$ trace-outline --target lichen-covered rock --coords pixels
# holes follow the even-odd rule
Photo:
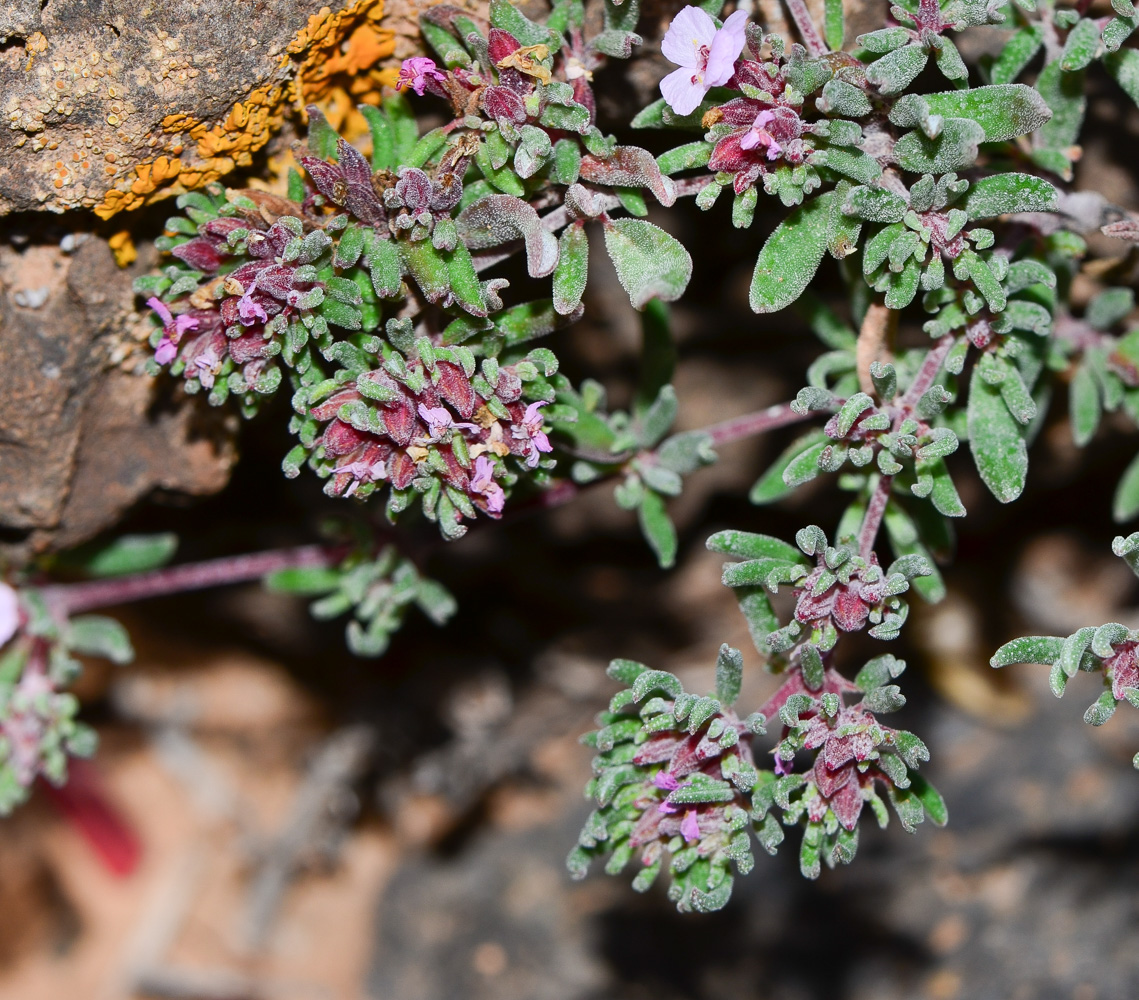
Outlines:
[[[394,32],[383,26],[384,0],[347,0],[326,7],[317,0],[287,0],[235,4],[230,0],[184,0],[180,3],[130,4],[82,0],[0,2],[0,113],[7,128],[0,128],[0,214],[16,210],[92,208],[102,218],[142,205],[155,197],[197,187],[248,164],[290,112],[345,85],[356,99],[377,99],[381,83],[394,83]]]
[[[154,381],[129,374],[115,360],[129,358],[130,342],[119,341],[138,319],[133,310],[132,273],[117,267],[109,244],[91,235],[70,254],[57,246],[0,247],[0,463],[0,550],[18,560],[40,550],[72,546],[112,524],[133,503],[156,488],[203,495],[223,487],[235,455],[222,421],[187,400],[172,408],[152,412]]]

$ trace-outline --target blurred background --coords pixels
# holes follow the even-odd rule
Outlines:
[[[459,543],[440,544],[432,526],[410,520],[397,533],[400,549],[459,598],[460,613],[443,629],[413,614],[382,660],[356,660],[345,651],[341,623],[314,623],[302,602],[251,585],[142,603],[112,612],[128,626],[139,655],[129,668],[91,662],[77,691],[101,741],[95,761],[77,766],[67,796],[39,787],[31,803],[0,823],[0,996],[6,1000],[181,998],[185,1000],[640,1000],[955,1000],[1120,1000],[1139,995],[1139,780],[1129,761],[1139,746],[1139,714],[1124,710],[1099,730],[1080,721],[1097,683],[1080,675],[1062,703],[1049,694],[1045,667],[988,668],[991,651],[1015,634],[1067,632],[1114,619],[1139,628],[1135,578],[1110,552],[1112,490],[1135,448],[1125,424],[1108,422],[1087,450],[1073,448],[1062,393],[1032,453],[1028,490],[1012,508],[1001,508],[980,486],[964,452],[949,459],[966,507],[941,606],[911,605],[911,622],[891,650],[909,661],[898,725],[922,735],[933,753],[926,772],[949,803],[949,827],[864,829],[856,862],[808,884],[798,873],[795,835],[776,859],[762,856],[722,913],[680,917],[658,887],[644,896],[599,872],[572,884],[562,864],[589,809],[581,794],[592,753],[577,742],[614,689],[603,668],[616,655],[678,673],[687,689],[709,689],[720,642],[745,650],[745,707],[773,688],[704,538],[725,526],[789,537],[808,521],[833,531],[845,497],[821,478],[776,508],[750,508],[746,491],[795,430],[722,448],[720,463],[693,476],[672,508],[682,536],[677,569],[663,574],[607,485],[588,490],[562,508],[480,525]],[[144,407],[148,423],[185,445],[167,471],[130,481],[140,499],[110,533],[176,531],[181,561],[310,541],[332,506],[313,479],[282,480],[287,397],[244,426],[180,403],[170,385]],[[759,216],[750,234],[732,230],[726,202],[704,216],[688,205],[657,218],[694,250],[695,274],[688,295],[673,310],[681,430],[791,399],[819,345],[792,315],[755,318],[746,304],[753,257],[778,215]],[[71,308],[109,251],[96,236],[81,260],[59,256],[73,225],[15,213],[4,220],[0,275],[4,356],[41,344],[12,332],[38,324],[46,344],[64,318],[40,310]],[[600,379],[616,407],[629,401],[636,378],[640,323],[606,265],[590,281],[585,320],[550,343],[572,377]],[[1118,205],[1139,209],[1133,170],[1137,118],[1095,77],[1078,187],[1094,187]],[[1086,300],[1110,268],[1113,284],[1134,282],[1136,256],[1092,240],[1102,262],[1077,289]],[[113,426],[79,472],[92,478],[130,453]],[[852,638],[838,648],[849,670],[883,646]],[[40,528],[7,525],[2,539],[12,552],[34,543]],[[131,220],[137,233],[159,232],[169,202]],[[64,292],[34,307],[26,294],[54,281]],[[822,271],[823,286],[841,294],[837,271]],[[526,275],[503,269],[525,298]],[[139,238],[141,271],[156,259]]]

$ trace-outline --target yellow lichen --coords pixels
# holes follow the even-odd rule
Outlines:
[[[366,122],[355,109],[356,103],[379,103],[383,86],[394,86],[399,69],[378,65],[395,51],[395,32],[380,27],[384,9],[383,0],[353,0],[337,13],[324,6],[291,41],[280,61],[278,77],[252,90],[244,100],[236,103],[222,122],[207,123],[187,113],[172,113],[161,121],[164,134],[172,137],[161,146],[162,154],[121,176],[93,210],[103,220],[160,198],[198,188],[252,162],[253,154],[264,146],[281,125],[291,105],[298,108],[313,102],[329,109],[329,120],[350,139],[366,133]],[[186,153],[185,139],[193,141],[193,153]]]
[[[128,230],[124,229],[117,232],[109,238],[108,244],[114,255],[116,263],[120,268],[125,268],[137,259],[138,253]]]

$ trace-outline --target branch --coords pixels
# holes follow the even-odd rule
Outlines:
[[[786,0],[788,10],[797,27],[805,47],[811,57],[816,58],[824,55],[829,51],[827,46],[818,32],[804,0]]]
[[[215,559],[110,579],[71,584],[57,584],[40,588],[41,596],[52,610],[64,616],[117,605],[137,600],[255,580],[281,570],[306,567],[328,567],[336,565],[351,551],[351,545],[311,545]]]
[[[791,403],[781,403],[762,410],[734,418],[709,426],[702,431],[711,438],[713,444],[718,446],[784,426],[803,421],[815,415],[811,412],[801,413],[793,409]]]
[[[898,326],[898,311],[889,308],[877,301],[872,301],[869,305],[860,328],[856,344],[856,368],[860,389],[869,395],[873,395],[875,391],[870,372],[871,363],[891,360],[889,345],[893,342]]]
[[[864,558],[868,558],[873,551],[877,535],[889,501],[893,477],[884,475],[879,478],[869,502],[859,534],[859,553]]]

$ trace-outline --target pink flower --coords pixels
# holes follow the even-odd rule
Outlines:
[[[15,590],[7,584],[0,582],[0,647],[7,643],[15,634],[19,627],[20,616],[18,598]]]
[[[422,96],[430,78],[439,81],[445,80],[445,74],[438,71],[436,63],[428,57],[416,56],[403,61],[396,85],[397,92],[409,86],[414,90],[417,95]]]
[[[761,145],[767,147],[767,160],[775,160],[783,149],[773,136],[766,130],[766,126],[770,124],[776,117],[771,110],[763,110],[757,116],[749,131],[740,139],[739,144],[742,149],[751,149]]]
[[[418,412],[421,418],[428,424],[429,434],[433,440],[440,440],[452,426],[452,418],[450,413],[443,407],[430,408],[421,402],[418,406]]]
[[[367,483],[385,479],[387,475],[386,463],[382,460],[374,463],[360,460],[333,468],[333,474],[342,474],[346,473],[352,476],[353,480],[343,495],[349,497],[353,495],[361,483]]]
[[[774,757],[774,773],[778,776],[784,776],[791,773],[791,762],[785,761],[777,752]]]
[[[177,354],[177,346],[169,338],[164,336],[157,346],[155,353],[155,361],[160,365],[165,365],[173,361]]]
[[[255,286],[251,286],[244,294],[238,302],[238,314],[243,325],[248,326],[257,321],[264,323],[268,321],[268,316],[262,305],[251,297]]]
[[[526,441],[527,451],[526,463],[529,468],[537,467],[540,458],[539,453],[548,453],[552,451],[552,447],[547,436],[543,431],[543,418],[540,411],[547,404],[543,402],[536,402],[528,405],[521,422],[521,426],[517,426],[512,429],[512,436],[516,439]]]
[[[198,329],[199,320],[189,315],[180,315],[175,318],[165,303],[156,297],[151,297],[146,303],[159,317],[162,321],[165,335],[160,340],[155,353],[155,361],[162,366],[174,360],[177,354],[177,346],[186,331]]]
[[[687,6],[676,15],[662,41],[662,51],[666,58],[681,67],[661,80],[660,89],[667,104],[679,115],[691,114],[698,106],[710,88],[727,84],[734,72],[734,65],[744,43],[747,12],[740,10],[732,14],[718,31],[712,18],[702,8]]]
[[[669,771],[661,770],[654,775],[653,782],[656,787],[670,791],[675,790],[679,785],[679,781]]]
[[[695,810],[688,810],[685,814],[680,826],[680,831],[686,841],[690,843],[700,839],[700,831],[697,816]]]
[[[504,491],[493,479],[494,466],[486,457],[481,455],[476,458],[473,477],[470,483],[471,491],[486,496],[487,510],[492,513],[498,513],[502,511],[505,499]]]

